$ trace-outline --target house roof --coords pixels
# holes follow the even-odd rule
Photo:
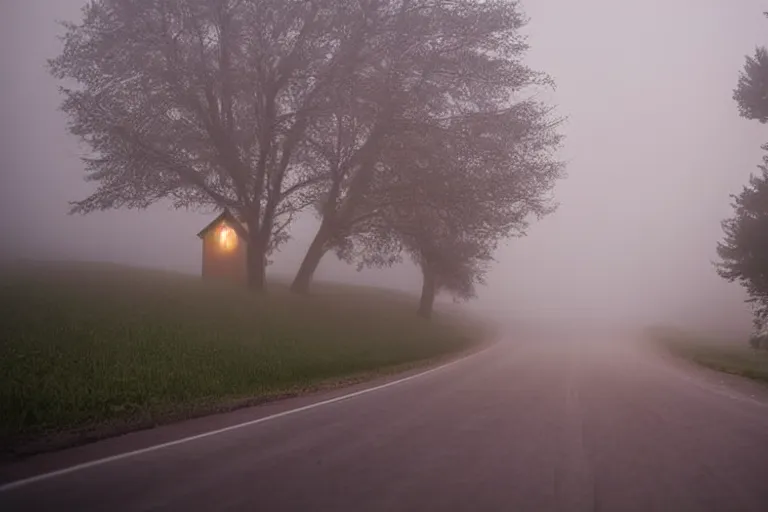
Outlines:
[[[238,235],[243,238],[247,237],[247,226],[243,223],[228,209],[224,209],[221,213],[201,230],[197,235],[198,237],[202,238],[212,229],[224,221],[233,228]]]

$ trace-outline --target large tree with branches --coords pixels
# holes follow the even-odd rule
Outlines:
[[[331,94],[357,67],[364,34],[358,21],[360,8],[329,0],[93,0],[84,8],[82,22],[66,24],[63,52],[49,63],[53,74],[64,82],[62,109],[69,116],[71,132],[81,138],[91,150],[85,160],[88,179],[99,185],[94,194],[73,204],[74,213],[115,208],[144,208],[162,199],[170,199],[175,207],[230,208],[248,225],[247,250],[249,286],[262,289],[267,255],[286,239],[292,215],[313,202],[313,187],[320,178],[304,148],[307,129],[330,108]]]
[[[308,130],[317,171],[324,174],[317,209],[321,222],[292,286],[294,291],[307,292],[315,269],[326,252],[335,249],[347,255],[355,237],[369,242],[382,239],[374,233],[366,233],[390,207],[409,201],[408,180],[391,180],[393,167],[408,172],[420,172],[406,160],[394,157],[408,150],[421,152],[423,160],[441,149],[422,142],[423,134],[454,137],[485,120],[504,118],[511,131],[505,142],[512,142],[503,157],[519,163],[523,152],[528,163],[537,162],[540,168],[559,168],[550,152],[560,139],[553,134],[549,108],[524,96],[540,85],[550,85],[552,80],[520,63],[527,48],[520,30],[526,22],[516,2],[501,0],[478,2],[470,0],[381,0],[366,18],[366,46],[360,50],[369,65],[360,67],[337,93],[347,99],[333,102],[334,107]],[[492,180],[503,181],[505,191],[524,174],[501,176],[500,169],[482,149],[484,142],[477,138],[463,145],[463,162],[472,162],[473,169],[485,166],[490,172],[473,174],[474,180],[486,180],[472,187],[487,189]],[[520,182],[517,192],[535,198],[541,190],[534,181]],[[467,166],[450,165],[451,172],[469,172]],[[467,193],[466,206],[479,196]],[[435,181],[433,193],[439,193],[443,184]],[[392,259],[377,255],[373,259],[383,263]],[[526,133],[526,143],[521,145],[521,133]]]
[[[442,290],[461,300],[474,297],[476,284],[482,284],[493,254],[499,243],[506,238],[524,236],[530,221],[555,211],[550,191],[563,175],[563,165],[551,154],[561,140],[557,130],[558,120],[547,120],[534,104],[521,103],[506,111],[465,117],[439,128],[403,134],[408,142],[387,149],[381,160],[380,181],[371,185],[367,198],[377,207],[376,214],[353,230],[337,250],[347,259],[356,260],[362,265],[387,265],[406,254],[422,270],[423,280],[419,314],[430,317],[435,297]],[[386,200],[396,187],[398,192],[391,201]]]

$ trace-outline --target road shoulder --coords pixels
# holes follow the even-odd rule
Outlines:
[[[344,385],[337,382],[331,389],[315,390],[300,395],[221,413],[208,415],[179,422],[136,431],[60,450],[35,454],[0,464],[0,485],[6,484],[43,474],[143,450],[228,429],[236,428],[278,415],[283,415],[327,402],[349,398],[390,385],[397,385],[402,381],[407,381],[462,361],[493,347],[495,342],[488,341],[461,352],[418,363],[411,363],[408,368],[398,367],[399,371],[367,376],[356,382],[349,380]]]

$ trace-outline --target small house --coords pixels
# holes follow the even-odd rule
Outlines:
[[[245,284],[247,279],[246,266],[246,246],[247,226],[228,210],[225,210],[199,232],[198,236],[202,241],[202,278],[207,279],[213,279]]]

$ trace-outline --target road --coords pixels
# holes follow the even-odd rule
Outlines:
[[[0,491],[0,510],[122,510],[386,511],[729,511],[768,511],[768,400],[750,385],[722,385],[716,376],[670,362],[630,343],[586,336],[569,339],[541,338],[499,345],[454,365],[391,386],[190,441],[125,457]],[[26,463],[46,468],[46,460],[66,461],[66,454],[52,454]],[[100,449],[121,441],[108,441],[78,449],[96,458]],[[163,436],[182,435],[184,425],[165,428]],[[237,420],[264,413],[259,409],[239,413]],[[144,432],[141,443],[150,443],[153,433]]]

